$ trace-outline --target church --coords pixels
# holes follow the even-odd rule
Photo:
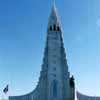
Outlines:
[[[61,26],[60,21],[56,8],[55,4],[53,4],[51,11],[51,13],[49,17],[47,29],[46,43],[44,53],[43,61],[38,84],[37,85],[35,89],[31,92],[25,95],[17,96],[9,96],[9,100],[75,100],[75,88],[74,76],[71,76],[69,70],[68,71],[68,66],[66,56],[63,40],[63,35]],[[82,93],[77,92],[76,94],[77,96],[76,98],[79,100],[100,100],[100,98],[98,97],[91,97],[80,94]]]

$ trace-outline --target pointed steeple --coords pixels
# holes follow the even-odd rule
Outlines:
[[[53,0],[53,2],[51,12],[48,23],[48,27],[49,27],[55,24],[58,26],[60,26],[59,16],[58,15],[56,6],[55,1],[56,0]]]
[[[55,0],[54,1],[52,6],[51,13],[49,18],[48,27],[47,36],[46,45],[44,53],[44,55],[42,67],[40,74],[39,82],[38,83],[35,89],[35,90],[28,94],[21,96],[15,96],[9,97],[9,100],[74,100],[74,89],[72,85],[74,85],[72,76],[72,80],[70,78],[70,74],[68,70],[68,66],[66,56],[63,40],[61,28],[58,13],[57,15],[57,10],[55,4]],[[73,84],[70,85],[70,79],[72,82]]]

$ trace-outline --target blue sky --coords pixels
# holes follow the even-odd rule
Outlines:
[[[18,95],[25,94],[33,90],[36,86],[41,68],[42,61],[45,44],[46,35],[48,20],[49,14],[50,16],[51,4],[51,0],[0,0],[0,96],[2,96],[2,90],[8,83],[9,85],[10,90],[9,91],[9,95]],[[64,45],[66,49],[67,58],[69,67],[69,71],[74,75],[76,84],[76,90],[77,90],[84,94],[91,95],[95,95],[100,96],[100,78],[99,80],[100,72],[100,60],[99,62],[100,56],[100,0],[56,0],[56,4],[60,18],[64,37]]]

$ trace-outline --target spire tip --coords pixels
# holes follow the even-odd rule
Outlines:
[[[55,7],[56,1],[54,0],[52,0],[52,4],[54,8]]]

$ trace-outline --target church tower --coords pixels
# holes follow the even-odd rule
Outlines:
[[[55,4],[53,4],[49,18],[47,29],[46,45],[45,48],[43,61],[42,68],[40,74],[40,76],[38,84],[35,89],[35,90],[28,94],[21,96],[11,96],[10,95],[9,100],[74,100],[75,95],[75,88],[73,75],[70,79],[70,74],[68,70],[68,68],[66,56],[63,40],[63,36],[61,28],[61,26],[58,14],[57,15],[57,10],[55,6]]]
[[[60,23],[58,13],[57,15],[57,10],[55,6],[55,4],[53,4],[51,11],[51,13],[49,17],[49,20],[47,30],[47,35],[45,51],[44,56],[42,68],[43,73],[42,71],[43,75],[44,74],[43,76],[46,77],[46,85],[45,85],[47,90],[46,95],[47,96],[46,100],[74,100],[74,81],[73,77],[71,78],[70,79],[70,74],[68,70],[68,67],[66,57],[64,46],[62,32]],[[42,77],[42,75],[40,76]]]

